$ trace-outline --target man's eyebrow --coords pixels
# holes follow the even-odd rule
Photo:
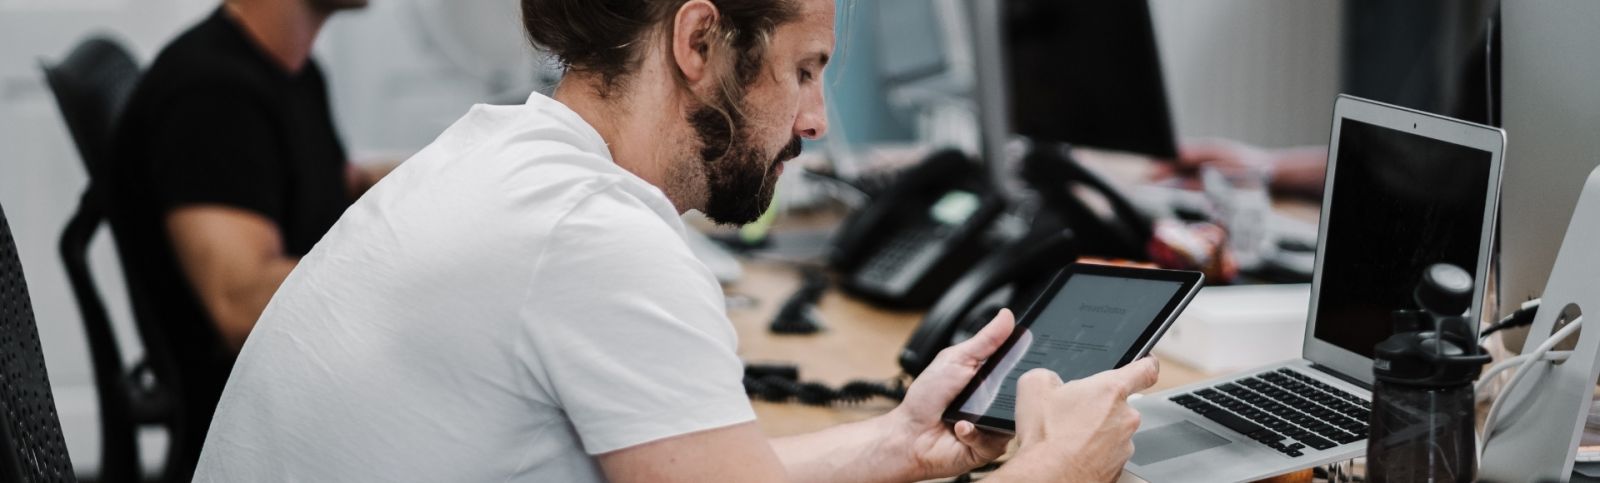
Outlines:
[[[826,67],[831,59],[830,54],[823,52],[819,52],[813,55],[813,59],[819,64],[819,67]]]

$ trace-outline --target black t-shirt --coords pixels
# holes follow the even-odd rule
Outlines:
[[[175,367],[155,369],[177,372],[187,406],[185,417],[203,435],[234,360],[177,261],[165,224],[165,216],[176,207],[205,204],[237,208],[260,214],[278,226],[288,256],[306,254],[350,205],[346,184],[346,157],[331,118],[324,78],[315,62],[308,62],[299,72],[289,73],[272,59],[220,8],[167,46],[141,79],[118,126],[109,173],[110,215],[140,328],[147,344],[166,344],[176,356]]]

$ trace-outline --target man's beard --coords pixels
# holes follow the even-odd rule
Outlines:
[[[802,151],[801,139],[796,135],[787,146],[774,156],[767,155],[753,138],[746,120],[733,108],[720,112],[708,105],[701,105],[691,111],[687,117],[697,139],[706,179],[707,201],[701,212],[718,224],[743,225],[757,220],[772,201],[778,176],[776,169],[778,163],[797,157]]]

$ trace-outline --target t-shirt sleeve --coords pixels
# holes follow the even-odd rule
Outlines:
[[[285,211],[284,188],[286,163],[280,140],[281,135],[265,105],[245,94],[201,90],[177,96],[163,111],[163,115],[150,130],[151,181],[164,209],[194,204],[218,204],[252,211],[281,222]]]
[[[589,196],[555,226],[531,285],[533,291],[522,309],[529,351],[523,357],[541,388],[568,415],[588,454],[600,454],[674,436],[751,421],[755,417],[742,385],[743,366],[736,354],[737,337],[727,317],[720,287],[704,265],[692,256],[679,235],[639,201],[613,189]]]

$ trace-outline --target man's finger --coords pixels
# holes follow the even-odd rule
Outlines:
[[[1016,409],[1016,434],[1020,441],[1025,445],[1044,437],[1044,415],[1048,412],[1049,396],[1055,389],[1063,384],[1059,376],[1055,372],[1041,368],[1036,368],[1025,373],[1018,378],[1017,386]]]
[[[1115,389],[1117,398],[1124,399],[1134,393],[1147,389],[1155,384],[1159,377],[1159,365],[1153,357],[1146,357],[1121,368],[1103,372],[1090,377],[1110,379],[1110,385]]]
[[[955,435],[960,442],[970,448],[985,461],[997,458],[1003,454],[1011,437],[1002,433],[988,432],[980,430],[972,423],[967,421],[958,421],[954,428]]]
[[[980,361],[988,358],[996,351],[1013,332],[1015,325],[1013,313],[1008,309],[1001,309],[999,313],[975,335],[970,339],[952,347],[962,355],[971,359]]]

